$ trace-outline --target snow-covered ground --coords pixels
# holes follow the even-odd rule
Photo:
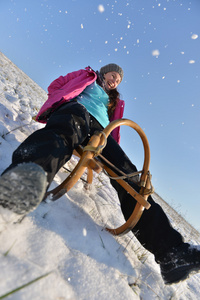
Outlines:
[[[81,179],[66,195],[54,202],[41,203],[36,210],[23,219],[21,223],[12,225],[3,229],[0,233],[0,300],[8,293],[18,288],[23,287],[4,298],[9,299],[59,300],[63,299],[78,300],[97,300],[162,299],[198,299],[200,292],[200,274],[193,275],[187,280],[181,283],[168,286],[164,284],[160,274],[159,266],[155,263],[153,255],[146,251],[139,243],[131,232],[121,237],[114,237],[105,230],[105,226],[120,226],[124,221],[121,215],[117,196],[105,174],[95,175],[93,185],[89,190],[85,190],[84,183]],[[31,120],[47,97],[45,92],[1,53],[0,54],[0,174],[10,163],[13,150],[32,132],[44,126]],[[157,195],[155,193],[154,198],[161,203],[173,224],[184,236],[186,241],[195,244],[200,244],[200,234]],[[66,176],[66,170],[62,169],[56,176],[52,186],[57,186]],[[78,159],[74,156],[66,165],[67,169],[72,169]]]

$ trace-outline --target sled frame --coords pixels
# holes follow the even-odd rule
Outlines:
[[[139,125],[131,120],[127,119],[120,119],[112,122],[101,132],[96,132],[90,139],[87,146],[84,148],[79,147],[75,150],[74,154],[81,158],[69,176],[58,186],[52,190],[47,192],[46,197],[50,195],[51,199],[53,201],[58,199],[70,190],[81,177],[87,168],[87,180],[88,184],[91,184],[93,179],[93,171],[96,171],[98,173],[103,169],[113,178],[137,201],[134,209],[130,217],[124,224],[119,227],[114,229],[106,227],[107,231],[114,235],[122,235],[128,233],[137,224],[141,217],[144,209],[149,209],[151,206],[147,200],[148,196],[153,193],[153,189],[151,183],[151,176],[149,171],[150,159],[150,149],[148,141],[146,136],[144,132]],[[112,131],[117,127],[123,125],[129,126],[134,129],[139,135],[142,141],[144,149],[144,157],[143,170],[142,168],[140,179],[137,183],[140,188],[139,193],[132,187],[114,171],[108,166],[96,159],[102,151],[106,144],[107,138]]]

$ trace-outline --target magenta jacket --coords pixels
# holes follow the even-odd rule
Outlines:
[[[97,78],[97,73],[89,67],[71,73],[69,73],[65,76],[61,76],[53,81],[48,88],[48,99],[41,108],[39,112],[36,117],[37,122],[46,123],[49,116],[54,110],[62,104],[69,101],[74,98],[78,96],[86,87],[94,82]],[[124,107],[124,101],[119,99],[117,106],[110,121],[117,120],[115,119],[120,119],[123,117]],[[120,127],[114,129],[111,134],[115,140],[119,143],[120,141]]]

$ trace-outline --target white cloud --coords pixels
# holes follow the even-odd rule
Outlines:
[[[194,64],[195,62],[195,60],[189,60],[189,64]]]

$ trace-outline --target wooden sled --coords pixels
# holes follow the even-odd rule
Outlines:
[[[52,200],[55,200],[59,198],[71,189],[80,178],[86,169],[87,167],[87,182],[91,184],[93,179],[93,171],[100,172],[102,168],[124,188],[137,202],[135,207],[129,219],[121,226],[115,229],[107,228],[105,229],[114,235],[121,235],[128,232],[136,225],[145,209],[149,209],[150,205],[147,200],[148,196],[153,193],[153,189],[151,185],[151,178],[149,170],[150,160],[150,150],[147,138],[143,130],[134,122],[128,119],[120,119],[112,122],[101,132],[95,133],[91,138],[87,146],[83,148],[79,146],[73,154],[80,156],[80,159],[76,166],[69,176],[57,187],[52,190],[47,192],[46,197],[50,195]],[[110,164],[105,164],[99,161],[96,157],[99,156],[101,159],[101,153],[106,144],[107,138],[112,131],[112,130],[121,125],[127,125],[134,129],[139,135],[143,143],[144,151],[144,162],[142,171],[137,173],[141,173],[140,180],[136,183],[139,185],[140,189],[139,193],[123,179],[136,175],[136,173],[132,174],[124,174],[118,170],[116,172],[108,166]],[[119,171],[121,174],[119,177]]]

